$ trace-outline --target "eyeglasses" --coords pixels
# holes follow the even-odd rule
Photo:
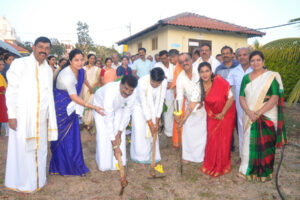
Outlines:
[[[44,49],[47,51],[50,51],[50,47],[46,46],[48,47],[45,47],[41,45],[39,45],[35,46],[39,49],[45,50]]]

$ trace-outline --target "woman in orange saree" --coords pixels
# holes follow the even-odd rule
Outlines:
[[[109,56],[109,58],[106,58],[105,63],[105,69],[104,67],[101,71],[100,78],[101,86],[105,85],[107,83],[115,81],[117,78],[117,76],[116,69],[112,68],[112,60]]]

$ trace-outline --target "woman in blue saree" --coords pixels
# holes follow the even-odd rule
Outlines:
[[[59,135],[57,141],[51,143],[51,149],[52,155],[50,163],[49,172],[50,174],[71,175],[77,175],[82,176],[89,172],[89,171],[84,162],[80,134],[79,119],[78,115],[80,112],[78,108],[81,106],[87,107],[94,110],[100,114],[103,114],[103,110],[99,107],[86,103],[79,97],[84,81],[85,73],[83,68],[83,53],[77,49],[73,49],[69,55],[69,65],[68,65],[60,71],[55,82],[54,92],[54,96],[57,119],[58,131]]]

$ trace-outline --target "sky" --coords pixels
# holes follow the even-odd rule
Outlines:
[[[181,1],[175,0],[153,0],[149,1],[137,0],[83,0],[0,0],[0,17],[6,17],[15,29],[18,36],[23,42],[28,41],[32,42],[41,35],[62,40],[70,40],[75,43],[77,40],[76,30],[78,21],[85,22],[89,25],[90,36],[96,44],[102,45],[110,47],[117,42],[131,35],[127,26],[131,25],[131,34],[136,33],[154,24],[159,20],[185,12],[190,12],[242,26],[255,29],[289,23],[288,20],[300,17],[300,0],[227,0],[223,1],[211,0],[185,0]],[[252,44],[256,38],[262,45],[277,39],[292,37],[300,37],[300,24],[277,28],[261,31],[266,32],[266,36],[262,37],[248,39],[248,44]]]

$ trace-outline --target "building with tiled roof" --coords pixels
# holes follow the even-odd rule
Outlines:
[[[29,55],[30,53],[28,50],[14,44],[7,42],[5,42],[17,50],[20,54],[24,56],[25,55]]]
[[[219,53],[221,48],[225,45],[231,46],[234,50],[240,47],[247,46],[247,39],[251,37],[262,37],[265,33],[241,26],[200,15],[186,12],[167,18],[160,20],[155,24],[137,33],[116,43],[119,45],[127,45],[128,52],[137,53],[138,47],[143,47],[147,49],[147,54],[153,55],[161,50],[177,49],[181,52],[192,52],[193,49],[204,43],[209,43],[212,47],[212,53],[214,56]]]

